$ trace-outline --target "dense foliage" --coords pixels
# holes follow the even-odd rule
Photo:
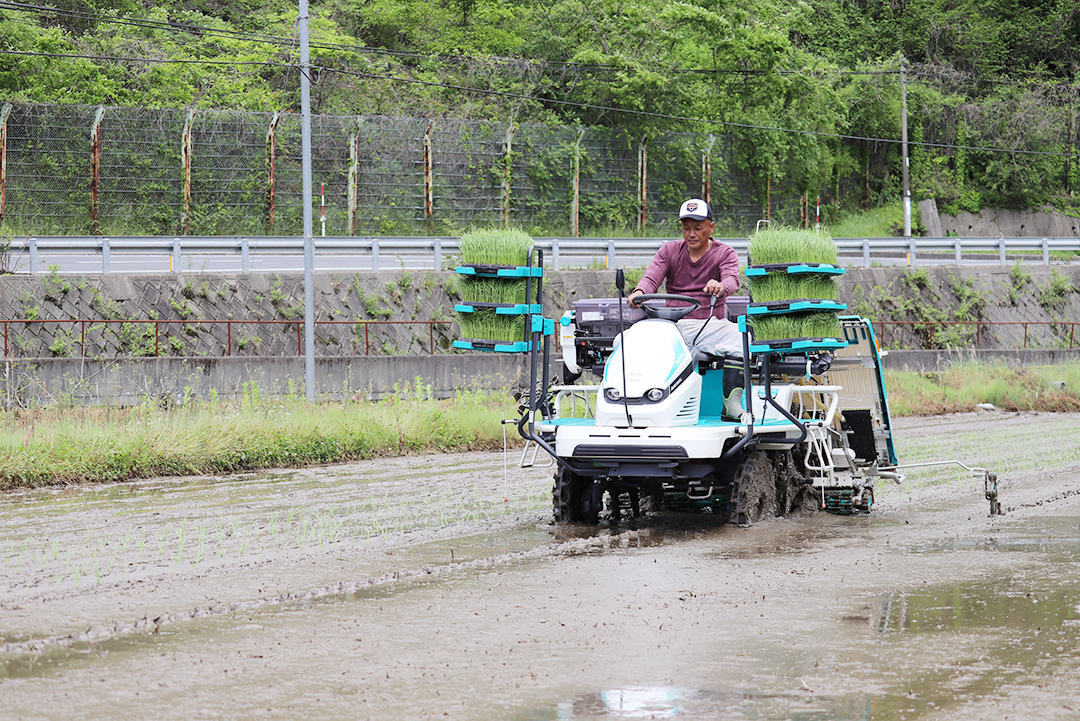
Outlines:
[[[819,196],[838,207],[871,207],[900,197],[900,63],[906,63],[913,198],[935,197],[945,210],[1052,203],[1067,208],[1080,176],[1076,157],[1076,70],[1080,57],[1080,9],[1074,0],[533,0],[331,0],[312,4],[313,109],[316,113],[465,117],[630,128],[644,136],[664,130],[709,129],[732,138],[724,163],[752,177],[761,198],[776,189]],[[54,8],[0,3],[0,93],[13,101],[298,111],[295,3],[209,0],[66,0]]]

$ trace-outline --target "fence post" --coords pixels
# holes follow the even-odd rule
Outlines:
[[[180,273],[181,247],[180,238],[174,238],[172,244],[171,266],[174,273]]]
[[[955,262],[958,267],[962,265],[962,259],[961,244],[958,238],[954,242],[954,250]]]
[[[98,235],[100,231],[99,219],[100,193],[100,157],[101,151],[100,128],[105,112],[105,106],[98,106],[90,131],[91,156],[90,203],[90,211],[91,231],[92,235]]]
[[[607,246],[607,254],[605,267],[614,268],[616,263],[615,250],[615,243],[613,238],[609,238]]]
[[[869,239],[864,238],[862,241],[862,247],[864,267],[871,268],[870,252],[870,248]]]
[[[187,113],[182,135],[183,194],[183,198],[181,222],[181,235],[190,235],[191,186],[192,138],[192,132],[195,109],[190,109]]]
[[[434,239],[434,269],[438,271],[442,270],[442,240],[439,236]]]
[[[5,103],[0,111],[0,223],[4,218],[6,207],[6,166],[7,144],[7,123],[12,107],[11,103]]]
[[[573,238],[579,237],[580,207],[579,201],[580,193],[580,167],[581,143],[585,132],[584,128],[579,131],[575,144],[572,162],[572,175],[573,193],[571,211],[571,226]],[[556,251],[555,269],[558,270],[557,252],[557,248]]]
[[[240,250],[242,261],[242,272],[246,273],[250,271],[250,256],[249,247],[250,243],[248,238],[242,238],[240,244]]]
[[[33,237],[28,239],[29,248],[30,266],[29,270],[31,274],[35,274],[37,271],[37,239]]]
[[[716,141],[716,136],[710,133],[708,143],[702,154],[702,199],[707,203],[711,203],[711,153]]]
[[[1001,265],[1007,265],[1006,254],[1005,241],[1003,237],[999,237],[999,257]]]
[[[1043,236],[1041,244],[1043,257],[1043,261],[1044,265],[1050,265],[1049,251],[1049,247],[1048,238],[1044,237]]]
[[[379,271],[379,241],[378,237],[372,237],[372,271]]]
[[[504,166],[503,189],[503,223],[504,229],[509,229],[510,213],[511,181],[512,177],[512,140],[516,130],[516,124],[511,122],[508,127],[505,139],[504,148]]]
[[[359,145],[360,119],[358,118],[349,136],[349,157],[347,202],[348,224],[348,234],[352,236],[356,235],[358,194],[359,164]]]
[[[644,237],[647,224],[647,144],[648,140],[647,135],[643,135],[639,152],[639,198],[640,212],[638,226],[639,234]]]
[[[914,240],[909,240],[908,245],[908,266],[914,266],[916,262],[916,246]]]
[[[424,135],[424,162],[425,196],[424,200],[425,206],[425,214],[428,224],[429,234],[434,235],[433,198],[433,157],[431,139],[432,132],[435,120],[431,119]],[[375,252],[375,257],[377,262],[377,246]]]
[[[267,234],[272,234],[275,222],[276,161],[276,131],[280,118],[280,113],[275,111],[268,126],[266,136],[267,182],[265,194],[265,204],[264,208],[265,216],[265,226]]]
[[[103,274],[108,274],[110,271],[110,239],[107,237],[101,239],[100,247],[102,254],[102,270]]]
[[[554,271],[560,270],[560,263],[559,240],[558,238],[552,238],[552,266]]]

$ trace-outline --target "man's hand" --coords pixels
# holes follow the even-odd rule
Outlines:
[[[711,279],[703,289],[703,292],[716,297],[719,298],[723,297],[723,286],[721,282],[715,279]]]
[[[631,308],[638,308],[639,306],[635,301],[636,297],[645,293],[640,290],[634,290],[628,297],[628,303]]]

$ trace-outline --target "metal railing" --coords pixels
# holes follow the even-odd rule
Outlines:
[[[124,269],[136,272],[160,272],[161,261],[167,257],[169,271],[180,273],[186,259],[188,270],[235,272],[282,270],[278,267],[256,267],[255,259],[285,259],[302,264],[304,238],[292,236],[167,236],[133,237],[18,236],[11,239],[6,261],[8,269],[36,274],[55,266],[48,260],[100,257],[100,273],[112,273],[114,258],[137,259],[144,266]],[[1000,237],[990,238],[835,238],[842,264],[869,267],[875,263],[898,265],[935,264],[1006,264],[1018,261],[1049,263],[1053,260],[1080,263],[1080,237]],[[459,251],[458,237],[319,236],[313,239],[317,266],[320,259],[334,270],[446,269]],[[661,244],[673,238],[546,238],[535,238],[535,245],[545,251],[549,268],[639,266],[647,264]],[[747,238],[720,238],[734,248],[745,261],[749,242]],[[225,268],[209,268],[204,264],[211,259],[225,261]]]
[[[1050,328],[1058,339],[1065,340],[1060,330],[1068,329],[1068,349],[1076,347],[1078,322],[1073,321],[889,321],[871,321],[877,329],[877,336],[882,347],[888,347],[890,342],[895,340],[896,336],[895,332],[890,335],[889,328],[910,328],[913,332],[921,330],[924,334],[923,343],[924,348],[932,348],[936,331],[960,328],[969,331],[973,331],[971,341],[975,349],[981,348],[981,340],[984,330],[992,330],[1003,327],[1020,326],[1023,330],[1021,349],[1028,349],[1029,337],[1029,328]]]
[[[105,319],[7,319],[0,321],[3,325],[4,359],[14,359],[11,338],[11,325],[39,325],[70,326],[79,328],[79,352],[77,357],[86,357],[88,327],[115,325],[122,326],[153,326],[153,345],[152,354],[148,346],[143,353],[118,354],[114,357],[161,357],[161,326],[217,326],[226,328],[224,355],[230,358],[233,354],[234,338],[233,329],[248,326],[294,326],[296,335],[296,356],[304,356],[303,335],[304,320],[205,320]],[[371,355],[370,326],[428,326],[428,355],[434,355],[436,350],[435,325],[451,326],[455,321],[446,320],[405,321],[389,320],[315,320],[315,327],[340,325],[357,327],[364,326],[364,355]],[[171,357],[199,357],[172,353]]]

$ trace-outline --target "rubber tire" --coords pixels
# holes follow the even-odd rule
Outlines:
[[[576,522],[594,525],[598,523],[603,499],[603,487],[561,466],[555,470],[552,493],[554,518],[556,523]]]
[[[798,465],[791,450],[785,451],[769,451],[768,454],[772,463],[777,484],[777,510],[780,515],[803,515],[812,513],[820,509],[820,501],[815,495],[815,490]]]
[[[755,451],[746,456],[736,471],[732,486],[731,521],[741,526],[748,526],[763,519],[775,517],[777,513],[777,486],[774,466],[764,451]]]

